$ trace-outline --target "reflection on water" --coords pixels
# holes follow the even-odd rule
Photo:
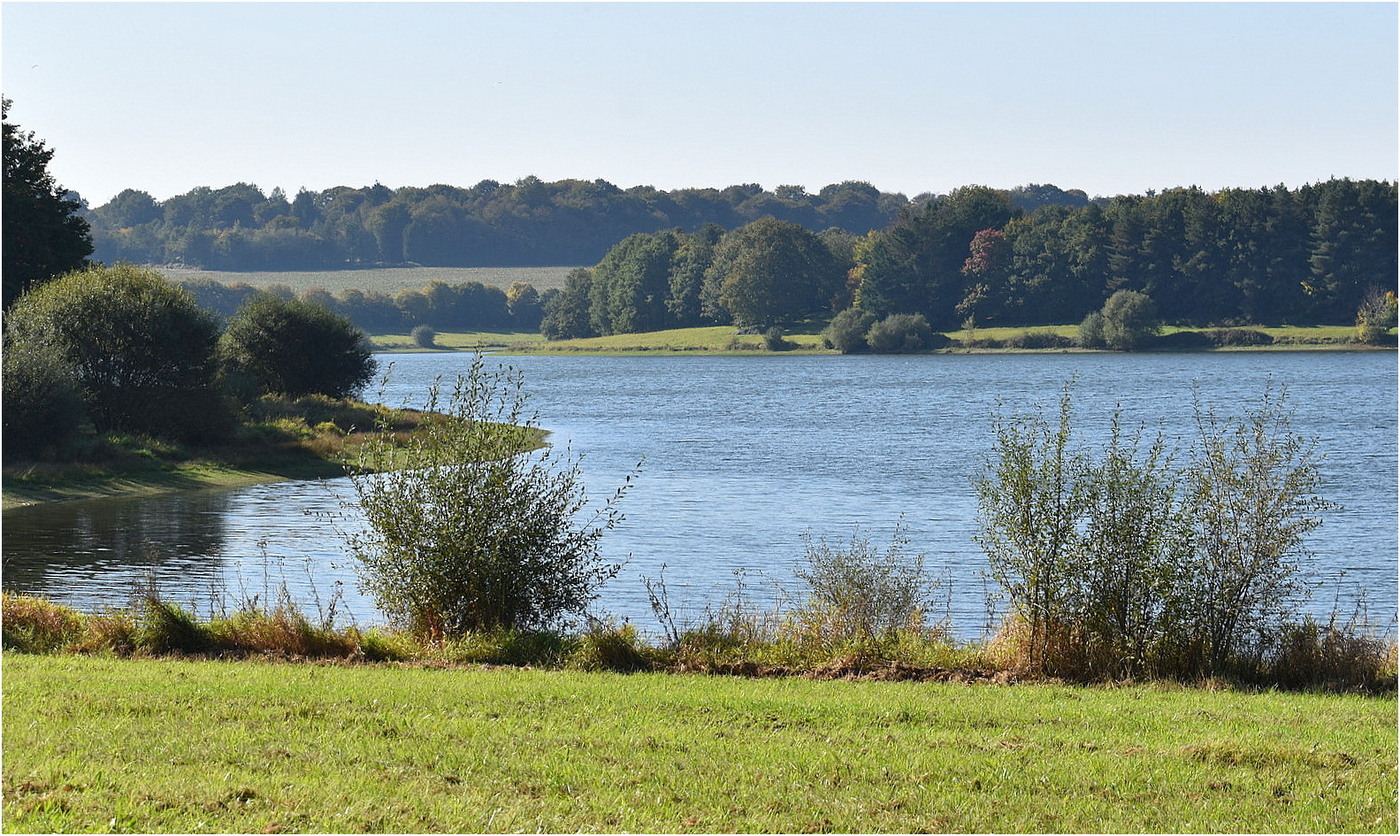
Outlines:
[[[1318,437],[1328,498],[1340,504],[1313,538],[1313,576],[1344,580],[1318,590],[1314,610],[1349,605],[1361,588],[1384,621],[1396,611],[1396,355],[1371,352],[893,357],[521,357],[504,361],[521,369],[541,425],[579,454],[590,495],[607,497],[641,457],[646,460],[640,482],[624,501],[625,523],[604,539],[605,556],[628,564],[599,600],[599,609],[652,626],[641,576],[665,575],[680,620],[694,620],[735,588],[737,571],[760,597],[775,583],[794,591],[792,568],[801,558],[803,534],[846,541],[857,524],[879,544],[902,519],[915,549],[947,580],[946,601],[960,634],[976,635],[986,623],[984,558],[975,545],[976,507],[972,484],[990,447],[989,415],[999,402],[1010,413],[1053,402],[1064,383],[1076,374],[1076,431],[1086,442],[1102,435],[1115,404],[1129,420],[1177,439],[1190,435],[1193,393],[1228,417],[1257,398],[1270,379],[1288,384],[1297,430]],[[286,589],[313,612],[340,592],[344,611],[365,625],[383,620],[358,592],[339,531],[359,521],[345,514],[346,480],[278,483],[236,490],[40,506],[4,512],[4,584],[88,607],[120,604],[148,570],[182,602],[203,602],[220,590],[227,602]],[[459,373],[471,359],[458,353],[397,356],[385,401],[395,405],[421,397],[432,377]]]

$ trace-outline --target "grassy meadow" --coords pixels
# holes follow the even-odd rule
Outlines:
[[[551,288],[562,288],[566,276],[574,267],[409,267],[371,268],[351,270],[246,272],[205,270],[160,266],[157,270],[172,281],[191,281],[210,280],[226,284],[244,283],[261,289],[276,284],[286,285],[299,293],[314,287],[321,287],[333,293],[350,288],[366,291],[378,291],[392,295],[404,289],[419,289],[436,280],[456,285],[471,282],[507,289],[514,282],[527,282],[541,292]]]
[[[1194,690],[1174,686],[1086,687],[777,679],[450,667],[360,666],[26,655],[4,654],[4,815],[6,832],[469,832],[542,831],[759,832],[1395,832],[1396,826],[1395,698]]]

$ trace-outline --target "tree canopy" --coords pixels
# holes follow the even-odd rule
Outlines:
[[[88,222],[78,214],[83,206],[55,181],[47,168],[55,152],[30,133],[9,122],[10,99],[4,97],[0,102],[3,125],[3,205],[0,210],[3,221],[3,307],[7,310],[23,291],[57,275],[81,268],[93,250]]]

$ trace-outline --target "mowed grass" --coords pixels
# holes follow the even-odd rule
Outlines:
[[[771,353],[765,348],[763,335],[740,335],[734,326],[709,326],[546,342],[542,340],[534,344],[522,343],[511,346],[512,351],[539,353],[567,353],[604,354],[639,352],[663,353],[672,352],[700,352]],[[792,351],[824,351],[820,332],[804,333],[785,332],[784,339],[797,345]]]
[[[4,814],[6,831],[282,832],[501,832],[505,831],[794,832],[1042,831],[1061,832],[1394,832],[1396,828],[1396,699],[1228,692],[1168,687],[1097,688],[753,679],[674,675],[122,659],[4,654]]]
[[[358,269],[352,270],[251,272],[200,270],[156,266],[159,273],[174,281],[211,280],[225,284],[244,283],[261,289],[275,284],[287,285],[297,292],[320,286],[333,293],[350,288],[366,291],[378,291],[392,295],[403,289],[419,289],[434,281],[442,281],[453,285],[474,282],[507,290],[513,282],[527,282],[541,293],[550,288],[563,288],[565,277],[574,267],[403,267]]]

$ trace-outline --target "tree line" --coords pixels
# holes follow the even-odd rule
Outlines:
[[[574,271],[561,291],[544,299],[544,336],[553,339],[712,324],[766,328],[855,309],[875,318],[917,314],[937,331],[983,326],[1059,324],[1082,321],[1122,290],[1150,297],[1161,320],[1184,325],[1305,324],[1349,322],[1374,291],[1394,288],[1397,274],[1397,184],[1385,181],[1337,179],[1298,188],[1232,189],[1210,192],[1194,187],[1067,206],[1050,202],[1027,212],[1010,192],[972,185],[904,209],[889,226],[858,236],[830,228],[817,235],[794,223],[767,217],[727,232],[717,227],[633,234],[616,245],[593,268]]]
[[[663,191],[647,185],[624,189],[602,179],[547,182],[531,176],[509,185],[487,179],[469,188],[445,185],[392,189],[380,184],[362,188],[338,187],[316,192],[303,190],[290,198],[278,188],[267,193],[245,182],[217,189],[201,187],[160,202],[144,191],[129,188],[87,214],[98,260],[154,264],[177,263],[218,270],[301,270],[364,265],[413,263],[428,266],[529,266],[595,263],[613,245],[630,234],[676,228],[694,230],[711,222],[729,229],[766,216],[789,220],[814,230],[837,227],[862,233],[887,225],[909,201],[903,194],[882,193],[868,183],[852,181],[829,185],[813,195],[800,186],[779,186],[771,192],[756,184]]]

